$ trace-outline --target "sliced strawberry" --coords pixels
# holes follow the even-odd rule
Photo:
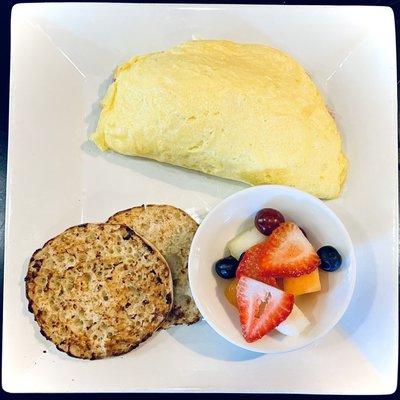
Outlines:
[[[320,265],[320,259],[311,244],[297,225],[291,222],[285,222],[273,231],[265,245],[264,252],[262,256],[261,265],[264,274],[268,276],[279,277],[294,277],[310,273]]]
[[[248,277],[242,276],[239,280],[237,288],[237,300],[243,336],[247,342],[252,342],[259,339],[272,330],[285,320],[292,311],[294,303],[294,295],[286,293],[274,287]]]
[[[262,242],[253,246],[245,252],[244,256],[240,262],[236,272],[236,277],[239,278],[242,276],[246,276],[255,279],[273,286],[277,287],[277,283],[274,277],[268,276],[265,272],[261,265],[262,260],[264,255],[266,243]]]

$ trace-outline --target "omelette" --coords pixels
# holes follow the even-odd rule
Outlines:
[[[327,109],[323,99],[317,88],[300,64],[287,54],[277,49],[259,44],[241,44],[223,40],[190,41],[166,51],[133,57],[115,70],[114,79],[102,102],[102,109],[96,130],[91,137],[101,150],[111,150],[126,155],[143,157],[254,185],[263,184],[280,184],[292,186],[324,199],[339,197],[347,170],[347,162],[342,150],[342,141],[334,120]]]

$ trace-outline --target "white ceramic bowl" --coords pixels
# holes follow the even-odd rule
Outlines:
[[[248,188],[229,197],[216,206],[206,217],[201,224],[193,240],[189,257],[189,277],[192,294],[201,313],[210,326],[219,334],[232,343],[248,350],[265,353],[276,353],[294,350],[310,344],[330,331],[341,318],[349,304],[354,288],[356,273],[354,250],[350,237],[341,221],[322,201],[308,194],[285,186],[265,185]],[[278,210],[284,215],[286,220],[295,222],[306,231],[308,238],[316,249],[326,245],[332,245],[341,253],[343,261],[341,269],[330,273],[321,271],[320,275],[322,288],[321,292],[296,297],[295,302],[307,316],[311,324],[299,337],[289,337],[274,331],[254,343],[247,343],[242,336],[237,309],[225,299],[224,290],[229,282],[217,276],[214,270],[214,262],[227,254],[226,243],[240,232],[253,226],[254,217],[257,211],[265,207],[270,207]]]

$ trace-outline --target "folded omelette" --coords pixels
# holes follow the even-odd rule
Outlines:
[[[303,68],[289,55],[279,50],[260,44],[242,44],[219,40],[188,41],[167,51],[134,57],[116,69],[114,79],[102,103],[102,110],[96,131],[91,137],[101,150],[110,150],[127,155],[144,157],[255,185],[268,183],[290,185],[325,199],[336,198],[339,194],[346,175],[347,163],[342,151],[341,137],[320,93]]]

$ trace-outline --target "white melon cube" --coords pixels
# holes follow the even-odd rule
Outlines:
[[[286,319],[280,324],[276,328],[276,330],[285,335],[290,336],[299,336],[310,323],[302,311],[294,304],[292,311]]]
[[[232,256],[239,260],[240,255],[254,245],[262,242],[266,241],[267,237],[259,232],[256,227],[245,231],[240,234],[228,242],[227,246]]]

